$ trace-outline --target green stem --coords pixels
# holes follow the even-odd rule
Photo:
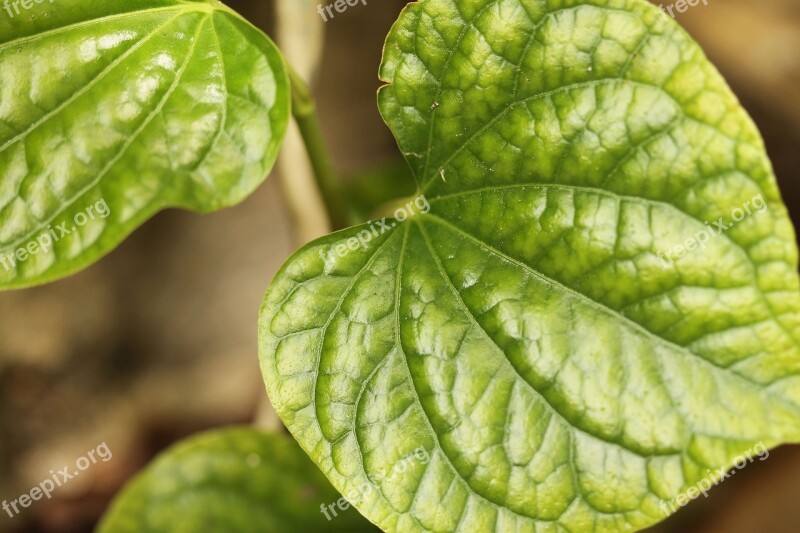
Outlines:
[[[340,229],[350,225],[351,218],[340,183],[335,174],[326,149],[319,120],[316,111],[316,106],[308,86],[289,65],[288,69],[292,88],[292,112],[301,134],[317,183],[322,195],[333,229]]]

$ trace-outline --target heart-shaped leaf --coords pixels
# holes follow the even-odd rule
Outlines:
[[[8,4],[9,13],[0,10],[0,289],[21,287],[57,279],[88,265],[112,249],[137,226],[164,207],[179,207],[204,212],[235,204],[252,192],[265,178],[274,161],[287,126],[290,104],[288,81],[281,55],[267,37],[217,1],[130,0],[60,0],[56,2]]]
[[[287,436],[264,433],[250,428],[233,428],[206,433],[182,442],[162,454],[119,494],[97,530],[101,533],[171,533],[270,531],[323,531],[352,533],[374,531],[375,527],[355,511],[343,504],[339,508],[340,496],[298,446]],[[320,510],[320,505],[333,504],[333,510],[327,509],[328,519]]]
[[[764,458],[767,447],[800,440],[800,304],[794,236],[758,131],[699,47],[673,22],[643,0],[424,0],[407,6],[386,40],[379,106],[417,180],[420,197],[396,212],[397,218],[336,233],[305,246],[286,263],[267,292],[260,323],[262,368],[270,398],[290,430],[339,490],[345,493],[377,475],[389,479],[356,506],[386,531],[629,531],[655,523],[697,494],[695,483],[713,484],[741,455]],[[397,476],[387,476],[420,445],[432,456],[429,462],[413,462]]]

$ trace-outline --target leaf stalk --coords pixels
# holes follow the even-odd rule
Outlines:
[[[341,229],[349,226],[352,221],[341,184],[334,171],[326,148],[319,119],[316,110],[316,105],[309,87],[290,65],[288,69],[292,94],[292,113],[300,131],[313,171],[332,225],[334,229]]]

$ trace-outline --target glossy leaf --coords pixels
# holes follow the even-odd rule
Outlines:
[[[97,260],[154,213],[169,206],[207,212],[240,202],[264,180],[274,161],[286,128],[290,109],[287,78],[281,55],[267,37],[216,0],[200,1],[161,0],[88,2],[79,0],[38,3],[12,17],[0,11],[0,289],[32,285],[63,277]]]
[[[343,511],[334,506],[337,516],[328,511],[330,521],[320,511],[320,505],[337,503],[340,496],[298,446],[287,436],[265,433],[249,428],[234,428],[211,432],[183,441],[161,455],[119,494],[98,528],[99,533],[193,533],[201,531],[228,532],[261,531],[265,532],[280,531],[292,532],[321,531],[356,533],[377,530],[351,507]]]
[[[290,430],[341,492],[390,471],[420,445],[432,456],[428,463],[415,462],[357,505],[360,511],[387,531],[548,531],[614,532],[640,529],[665,518],[663,502],[692,493],[692,486],[749,451],[800,440],[800,303],[794,235],[758,132],[716,70],[685,32],[651,5],[641,0],[424,0],[406,7],[387,39],[381,73],[380,108],[412,170],[424,200],[409,219],[353,228],[315,241],[296,253],[279,272],[265,297],[260,324],[262,368],[270,398]],[[363,246],[349,239],[379,234]]]

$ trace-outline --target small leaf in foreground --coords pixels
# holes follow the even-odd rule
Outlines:
[[[320,511],[320,505],[338,503],[340,496],[292,439],[286,435],[271,434],[248,428],[234,428],[215,431],[191,438],[176,445],[162,454],[127,486],[114,502],[99,527],[99,533],[193,533],[203,531],[226,532],[296,532],[323,531],[355,533],[377,530],[354,509],[341,510],[334,504],[337,515],[328,520]]]

